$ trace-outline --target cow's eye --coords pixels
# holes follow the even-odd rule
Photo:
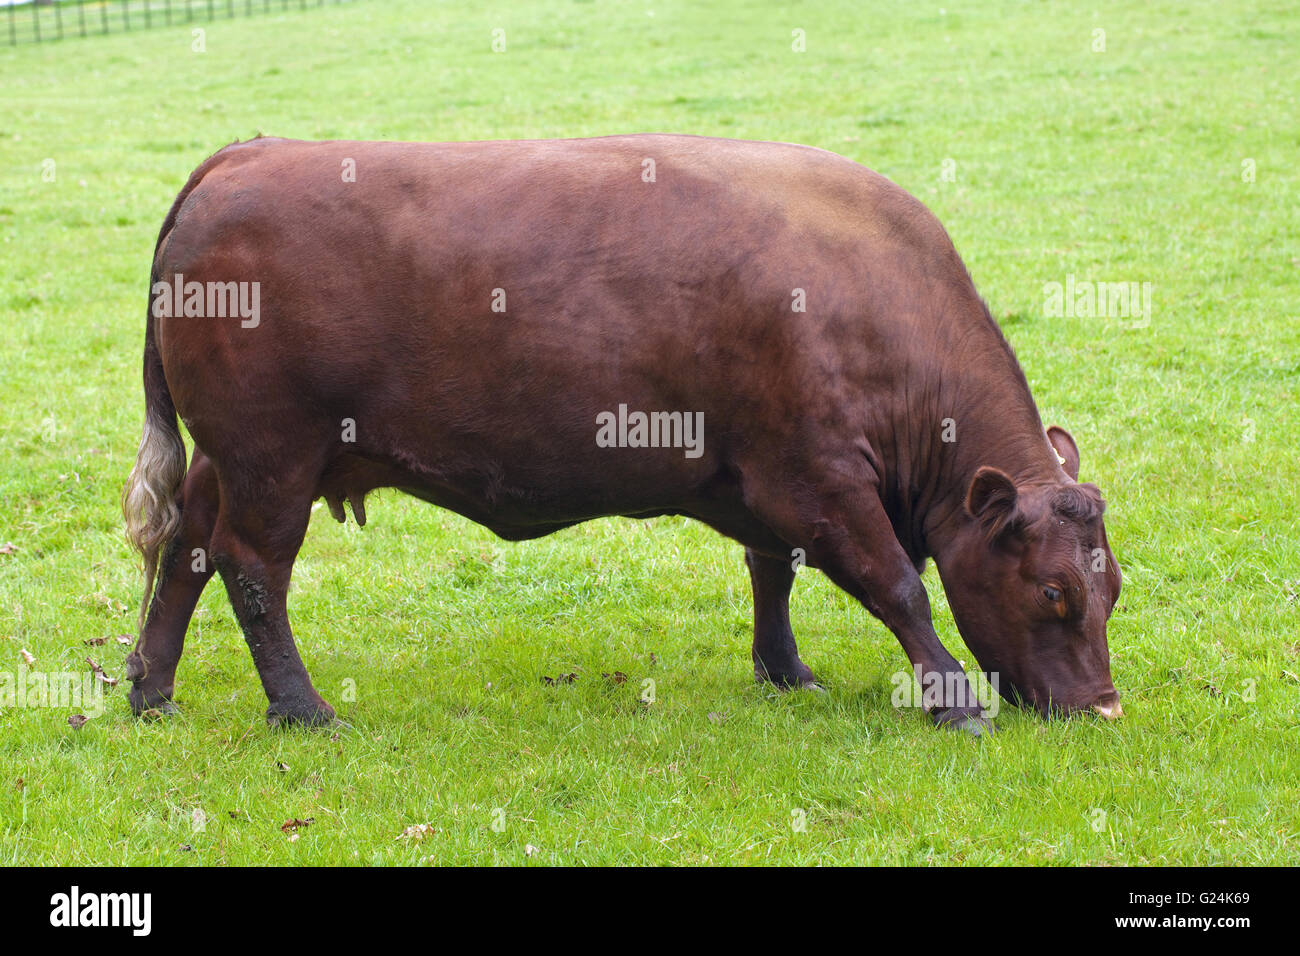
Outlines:
[[[1042,590],[1043,595],[1049,603],[1056,604],[1062,600],[1063,594],[1059,589],[1052,586],[1045,586]]]

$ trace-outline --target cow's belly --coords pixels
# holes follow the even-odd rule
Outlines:
[[[468,518],[510,541],[541,537],[590,519],[617,515],[640,518],[679,514],[693,517],[760,552],[782,559],[789,555],[789,545],[745,508],[741,484],[736,475],[726,469],[690,486],[627,480],[608,473],[596,476],[597,495],[579,483],[580,476],[571,469],[550,474],[545,481],[520,487],[504,475],[494,476],[477,467],[457,472],[444,469],[436,478],[429,469],[363,459],[351,454],[335,457],[322,476],[318,494],[329,502],[337,517],[342,514],[342,502],[350,501],[355,515],[365,521],[364,496],[377,488],[393,488]]]

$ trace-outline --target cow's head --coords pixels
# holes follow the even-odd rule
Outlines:
[[[997,688],[1008,701],[1031,706],[1046,716],[1093,710],[1109,718],[1122,712],[1110,673],[1106,626],[1121,589],[1121,571],[1109,548],[1102,517],[1104,503],[1095,485],[1077,483],[1080,456],[1072,437],[1055,426],[1046,433],[1062,462],[1060,481],[1018,485],[998,468],[980,467],[972,479],[966,496],[964,522],[941,573],[958,628],[983,669],[997,676]]]

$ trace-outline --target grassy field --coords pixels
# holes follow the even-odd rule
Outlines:
[[[150,257],[161,218],[192,167],[225,142],[254,135],[437,140],[569,136],[656,130],[802,142],[834,150],[881,171],[926,201],[945,223],[1021,359],[1046,421],[1070,427],[1083,450],[1083,477],[1101,485],[1126,588],[1109,630],[1114,676],[1127,717],[1048,722],[1005,708],[992,739],[936,732],[920,712],[891,707],[891,676],[907,663],[891,634],[815,571],[801,574],[791,608],[803,655],[831,692],[772,695],[750,681],[750,593],[739,546],[685,520],[600,521],[527,544],[505,544],[472,523],[389,492],[372,498],[365,530],[338,526],[318,509],[296,572],[289,610],[315,683],[353,729],[335,734],[268,730],[264,697],[222,588],[210,584],[191,629],[176,688],[183,715],[151,725],[130,718],[122,683],[79,730],[66,706],[0,710],[0,861],[22,864],[809,863],[1295,864],[1300,861],[1300,528],[1296,514],[1300,375],[1299,24],[1288,2],[896,4],[818,3],[755,12],[752,4],[533,2],[470,15],[454,4],[375,1],[207,24],[204,53],[193,52],[190,27],[0,49],[0,316],[0,680],[24,671],[88,671],[87,656],[120,678],[140,586],[137,565],[122,536],[118,500],[144,416],[139,369]],[[1151,322],[1047,315],[1044,286],[1068,279],[1152,283]],[[933,570],[926,573],[941,638],[968,662]]]

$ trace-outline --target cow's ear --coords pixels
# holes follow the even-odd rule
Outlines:
[[[1079,474],[1080,460],[1078,448],[1072,436],[1063,428],[1053,425],[1046,430],[1048,439],[1061,461],[1061,467],[1072,480],[1077,481]]]
[[[991,466],[981,466],[973,477],[966,499],[966,507],[970,514],[981,522],[992,537],[999,536],[1014,527],[1018,494],[1015,484],[1005,472]]]

